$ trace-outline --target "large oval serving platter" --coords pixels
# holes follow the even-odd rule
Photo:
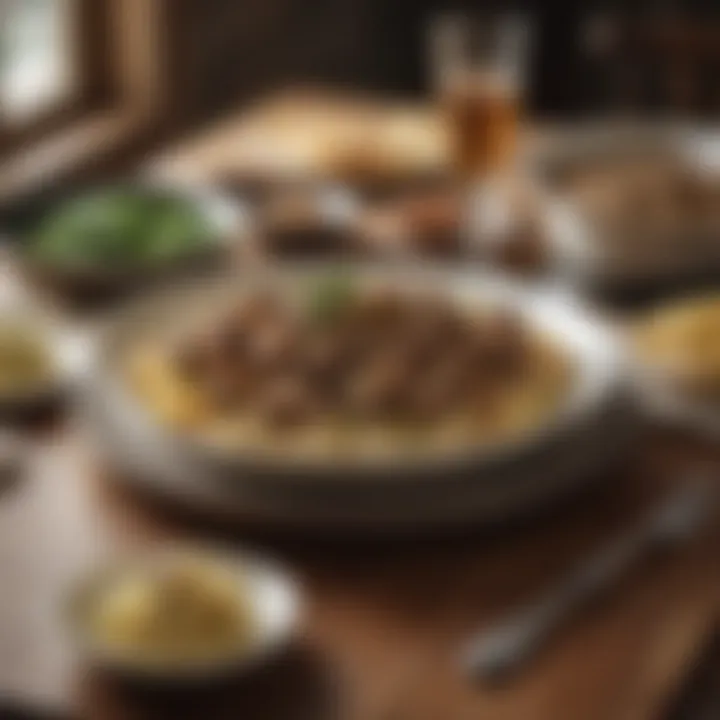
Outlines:
[[[120,358],[145,333],[166,333],[213,310],[264,279],[234,276],[166,293],[127,311],[101,340],[90,381],[87,408],[100,443],[128,477],[141,481],[144,487],[184,502],[232,514],[318,525],[391,527],[497,517],[575,486],[616,457],[634,424],[623,393],[624,361],[618,342],[596,317],[569,298],[552,292],[529,291],[500,278],[453,270],[365,266],[353,270],[361,282],[387,282],[432,288],[450,294],[462,303],[511,307],[562,347],[573,366],[573,381],[561,405],[540,428],[499,445],[465,447],[456,451],[375,457],[362,461],[346,458],[292,457],[279,448],[277,454],[222,451],[163,428],[145,411],[124,384]],[[272,270],[274,282],[308,282],[329,272],[323,264]]]

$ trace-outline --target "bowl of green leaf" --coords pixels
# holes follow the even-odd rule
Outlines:
[[[196,271],[216,264],[230,252],[233,242],[242,240],[244,215],[240,206],[222,195],[206,189],[176,188],[137,184],[128,184],[99,188],[71,195],[57,202],[48,202],[25,233],[21,255],[31,274],[69,300],[83,301],[115,298],[150,282],[189,270]]]

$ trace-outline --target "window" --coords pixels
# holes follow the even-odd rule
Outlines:
[[[4,140],[0,153],[26,148],[29,143],[39,140],[95,111],[119,106],[123,99],[120,95],[121,69],[117,51],[126,40],[123,34],[137,34],[137,26],[128,27],[127,18],[132,17],[127,10],[155,0],[0,0],[0,140]]]
[[[49,111],[68,99],[72,92],[73,73],[70,34],[71,0],[5,0],[2,9],[3,15],[0,30],[0,107],[4,124],[19,125]]]
[[[132,154],[178,125],[184,84],[182,56],[176,41],[177,30],[188,4],[183,0],[0,0],[0,162],[4,170],[0,177],[0,206],[47,184],[105,172],[115,164],[130,162]]]

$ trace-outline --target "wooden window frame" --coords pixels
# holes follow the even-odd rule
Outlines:
[[[72,122],[86,112],[90,111],[100,96],[99,78],[104,72],[107,79],[106,51],[100,52],[101,48],[108,48],[108,4],[107,0],[74,0],[69,4],[73,16],[68,19],[69,29],[69,43],[72,54],[70,72],[74,75],[69,95],[60,99],[55,103],[17,124],[11,123],[2,123],[3,150],[7,153],[30,143]]]
[[[161,78],[166,80],[170,45],[170,28],[173,18],[173,0],[73,0],[70,39],[72,71],[75,75],[71,95],[17,126],[0,122],[2,148],[18,147],[38,140],[95,112],[111,110],[132,112],[152,106],[158,114],[170,88],[164,87]]]
[[[174,32],[181,0],[75,0],[74,39],[70,42],[75,54],[74,64],[79,68],[77,91],[68,99],[19,128],[0,125],[0,161],[6,171],[0,181],[0,200],[3,204],[14,197],[26,194],[39,184],[84,176],[89,168],[94,172],[128,156],[128,148],[148,146],[151,140],[167,133],[180,120],[176,95],[181,89]],[[79,140],[87,130],[88,143]]]

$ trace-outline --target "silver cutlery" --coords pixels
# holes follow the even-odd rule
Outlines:
[[[552,586],[537,600],[513,613],[498,624],[472,637],[462,648],[460,659],[463,669],[474,678],[489,680],[502,678],[518,670],[538,652],[562,624],[575,611],[612,587],[630,568],[657,549],[677,545],[690,536],[703,525],[714,505],[715,495],[712,483],[704,480],[698,480],[663,499],[634,527],[618,538],[612,540],[571,570],[569,574]]]

